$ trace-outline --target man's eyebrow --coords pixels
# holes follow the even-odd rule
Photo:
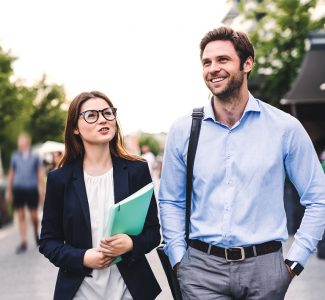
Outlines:
[[[225,58],[230,58],[230,56],[226,54],[220,54],[222,55],[214,56],[212,57],[218,59]],[[208,57],[204,57],[200,60],[204,61],[208,61],[212,59]]]

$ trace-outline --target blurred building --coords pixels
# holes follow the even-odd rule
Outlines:
[[[299,119],[309,134],[314,144],[316,149],[319,153],[325,145],[325,32],[315,32],[309,34],[307,45],[309,45],[309,49],[306,53],[297,77],[291,88],[280,102],[282,106],[280,108]],[[249,32],[253,30],[260,19],[264,17],[267,12],[261,11],[255,15],[255,20],[246,20],[244,15],[240,14],[239,10],[240,0],[228,0],[229,10],[221,22],[226,25],[242,31]],[[258,94],[258,87],[260,83],[266,75],[262,73],[260,76],[256,76],[249,81],[249,90],[258,98],[263,98],[263,96]],[[325,15],[325,0],[318,0],[315,8],[312,13],[312,18],[318,18]],[[256,7],[259,1],[255,0],[245,0],[245,10],[250,10]],[[270,31],[272,31],[272,24],[269,23]],[[269,5],[273,5],[270,1]]]
[[[309,49],[306,53],[302,63],[297,77],[293,83],[291,89],[283,98],[280,103],[284,106],[284,110],[290,113],[301,121],[314,143],[317,152],[319,153],[325,148],[325,31],[322,31],[309,34]]]

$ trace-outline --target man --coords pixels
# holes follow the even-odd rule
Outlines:
[[[325,178],[312,143],[302,125],[293,117],[255,98],[249,93],[247,81],[254,64],[254,49],[246,35],[225,27],[220,27],[206,34],[202,40],[200,46],[204,80],[212,95],[211,101],[204,109],[204,115],[194,165],[189,249],[184,238],[185,224],[186,172],[187,149],[192,119],[189,115],[175,122],[170,130],[165,150],[159,197],[163,236],[166,243],[165,250],[177,274],[184,299],[283,299],[292,278],[301,271],[311,253],[315,251],[317,242],[321,239],[325,224]],[[281,245],[288,237],[283,199],[285,177],[286,173],[298,190],[301,203],[307,208],[300,228],[296,234],[285,263],[283,258]]]
[[[26,204],[30,213],[31,220],[33,225],[36,244],[38,245],[39,241],[38,228],[39,224],[38,213],[37,209],[39,202],[43,200],[44,196],[44,187],[45,183],[44,178],[44,172],[43,167],[37,155],[32,152],[30,148],[31,142],[30,136],[24,133],[18,136],[18,150],[11,156],[11,163],[8,175],[8,180],[6,194],[7,201],[13,200],[13,206],[18,218],[18,224],[21,242],[16,251],[17,255],[27,250],[27,228],[25,210]]]

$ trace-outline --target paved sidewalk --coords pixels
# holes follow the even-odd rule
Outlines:
[[[14,252],[18,242],[18,233],[16,227],[12,225],[0,230],[0,300],[24,300],[28,299],[39,300],[45,300],[52,299],[57,269],[39,253],[32,236],[31,229],[29,227],[29,239],[30,243],[26,253],[17,256]],[[319,260],[314,254],[308,262],[304,271],[299,277],[294,279],[287,294],[286,300],[318,300],[325,299],[325,286],[324,282],[325,272],[325,260]],[[158,300],[170,300],[172,299],[167,282],[155,251],[152,251],[148,256],[149,261],[162,288],[163,292],[159,295]],[[291,242],[291,240],[284,246],[284,251],[286,252]]]

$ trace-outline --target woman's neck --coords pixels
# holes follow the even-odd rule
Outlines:
[[[83,168],[86,173],[93,176],[99,176],[106,173],[108,171],[113,167],[111,155],[108,145],[104,147],[92,147],[92,149],[85,149],[85,153],[83,163]]]

